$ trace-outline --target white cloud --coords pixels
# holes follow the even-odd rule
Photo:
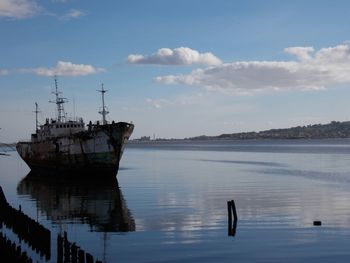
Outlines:
[[[218,65],[222,63],[221,60],[211,53],[210,52],[204,53],[200,53],[197,51],[187,47],[180,47],[175,49],[163,48],[159,49],[155,54],[145,56],[138,54],[133,54],[128,56],[128,62],[132,64],[148,64],[169,65],[188,65],[195,64],[214,65]]]
[[[289,54],[294,55],[299,59],[301,60],[305,60],[312,59],[312,57],[310,53],[314,52],[314,48],[312,47],[288,47],[290,48],[285,48],[284,51]]]
[[[0,69],[0,76],[4,76],[9,74],[9,71],[4,69]]]
[[[147,98],[146,101],[147,103],[151,104],[154,108],[159,109],[163,107],[165,105],[173,105],[173,102],[169,100],[163,99],[155,99]]]
[[[43,12],[44,8],[38,4],[38,0],[0,0],[0,18],[3,17],[22,19],[31,17]],[[76,9],[70,9],[67,13],[61,16],[47,12],[48,15],[52,15],[64,20],[76,19],[86,15],[84,11]],[[50,0],[54,3],[66,3],[70,0]]]
[[[315,52],[313,48],[309,47],[295,47],[284,49],[287,53],[295,55],[298,59],[295,61],[242,61],[224,64],[208,67],[204,69],[197,69],[186,75],[173,75],[163,76],[155,78],[156,82],[167,84],[182,84],[194,86],[199,86],[207,90],[230,92],[231,93],[250,94],[257,91],[295,89],[304,90],[317,90],[324,89],[332,85],[350,83],[350,49],[348,44],[344,44],[333,47],[323,48]]]
[[[86,13],[80,10],[74,9],[70,9],[67,13],[62,16],[61,19],[65,20],[76,19],[86,15]]]
[[[35,0],[1,0],[0,3],[0,17],[4,17],[20,19],[27,18],[35,15],[40,12],[41,8],[36,2]]]
[[[205,97],[201,91],[200,93],[188,94],[181,94],[171,98],[172,99],[156,98],[157,99],[148,98],[147,97],[146,102],[151,105],[155,108],[158,109],[168,107],[172,107],[172,106],[176,107],[180,106],[180,107],[193,105],[197,105],[202,104],[205,99],[206,95]],[[208,97],[212,98],[212,94],[211,94],[207,96]]]
[[[81,76],[93,74],[105,71],[103,68],[96,68],[90,65],[82,64],[73,64],[72,62],[58,61],[55,67],[51,68],[44,68],[24,69],[21,71],[26,72],[34,73],[41,76],[55,76],[53,75],[62,76]]]

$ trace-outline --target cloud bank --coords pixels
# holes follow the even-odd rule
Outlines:
[[[55,76],[53,75],[62,76],[82,76],[87,75],[94,74],[105,71],[103,68],[96,68],[90,65],[82,64],[73,64],[72,62],[58,61],[55,67],[49,68],[39,67],[41,68],[27,69],[23,69],[22,72],[25,72],[34,73],[41,76]]]
[[[215,56],[211,53],[207,52],[208,53],[200,53],[197,51],[187,47],[180,47],[175,49],[163,48],[159,49],[156,53],[149,55],[144,56],[139,54],[133,54],[128,56],[128,62],[132,64],[145,64],[168,65],[189,65],[193,64],[214,65],[218,65],[222,63],[220,59]]]
[[[35,15],[40,12],[41,8],[34,0],[1,0],[0,3],[0,17],[6,17],[11,18],[22,19],[34,16]]]
[[[218,91],[222,91],[235,93],[250,94],[254,92],[269,90],[284,90],[288,89],[309,90],[318,90],[326,88],[332,85],[350,83],[350,49],[348,44],[344,44],[333,47],[323,48],[316,51],[311,47],[293,47],[287,48],[283,51],[296,57],[295,61],[240,61],[231,63],[227,63],[200,69],[193,70],[190,74],[180,75],[171,75],[156,77],[155,81],[160,83],[169,84],[183,84],[193,86],[199,86],[207,90]]]

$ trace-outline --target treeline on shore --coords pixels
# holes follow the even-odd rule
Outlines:
[[[195,137],[188,138],[186,139],[193,140],[206,140],[229,139],[237,140],[248,139],[315,139],[338,138],[350,138],[350,121],[344,122],[332,121],[331,123],[325,124],[319,124],[280,129],[274,129],[257,132],[246,132],[227,134],[223,134],[216,136],[208,136],[204,135]]]

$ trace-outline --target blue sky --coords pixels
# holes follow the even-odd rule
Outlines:
[[[54,105],[49,103],[54,84],[53,75],[58,75],[59,87],[70,102],[65,106],[69,116],[73,113],[73,100],[75,101],[76,113],[86,121],[99,119],[100,98],[96,91],[103,82],[108,91],[106,101],[110,112],[109,120],[133,121],[136,126],[133,137],[137,138],[144,135],[171,138],[181,138],[205,134],[209,135],[276,128],[318,123],[326,123],[332,120],[349,121],[350,49],[349,45],[350,1],[263,1],[149,0],[145,1],[33,0],[0,0],[0,128],[0,141],[15,141],[28,138],[35,126],[34,103],[38,101],[41,112],[41,122],[47,117],[54,117]]]

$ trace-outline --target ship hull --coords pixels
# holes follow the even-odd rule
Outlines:
[[[99,173],[102,176],[109,176],[117,174],[119,167],[119,163],[123,153],[125,145],[129,138],[133,130],[134,126],[128,123],[121,122],[117,123],[102,125],[97,125],[85,131],[64,136],[48,138],[45,140],[36,141],[35,139],[30,142],[19,142],[16,146],[17,151],[21,157],[32,170],[37,171],[45,170],[46,171],[57,172],[93,174]]]

